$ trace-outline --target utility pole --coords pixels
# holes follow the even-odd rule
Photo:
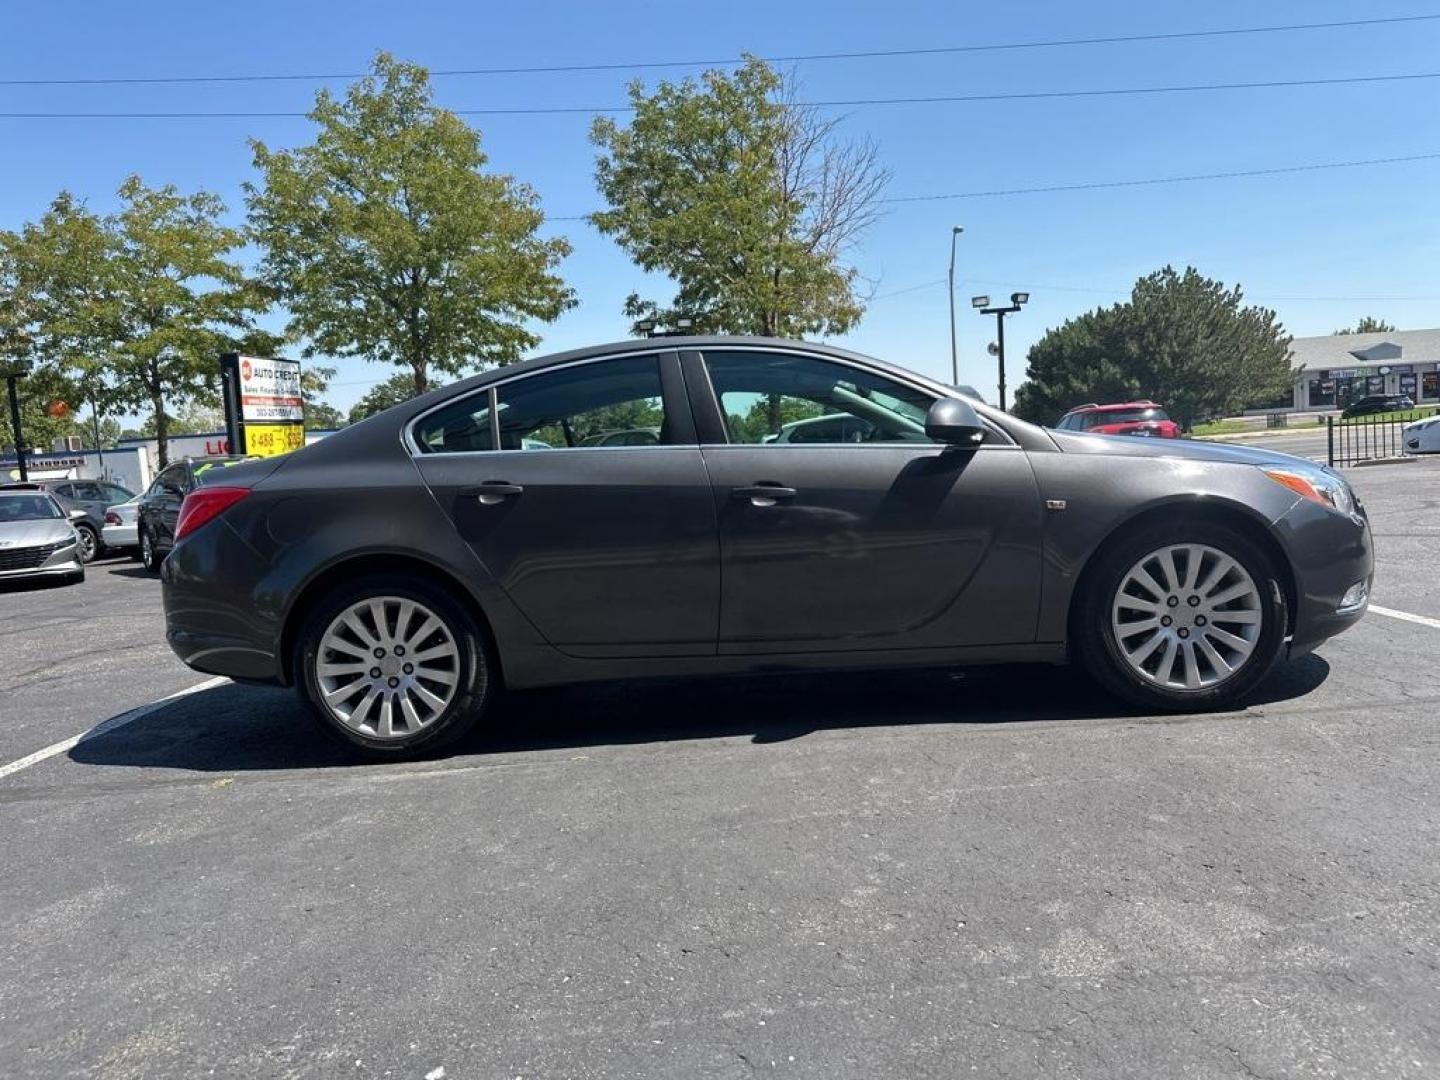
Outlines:
[[[949,288],[949,310],[952,363],[952,386],[958,384],[958,356],[956,336],[955,307],[955,264],[956,242],[959,234],[963,233],[963,226],[952,226],[948,280]]]
[[[11,424],[17,459],[19,476],[22,482],[28,481],[28,472],[26,456],[27,450],[23,438],[17,383],[20,378],[24,377],[24,373],[12,372],[5,375],[7,387]]]
[[[1012,294],[1010,306],[990,306],[989,295],[973,297],[971,303],[982,315],[995,315],[997,320],[997,342],[999,407],[1002,411],[1006,410],[1004,319],[1005,315],[1019,312],[1029,298],[1029,293],[1017,292]]]

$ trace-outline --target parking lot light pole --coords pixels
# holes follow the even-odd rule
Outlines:
[[[952,226],[948,280],[950,333],[952,358],[952,385],[958,384],[958,354],[956,336],[955,305],[955,266],[956,244],[957,238],[963,231],[963,227],[959,226]]]
[[[998,393],[999,406],[1002,411],[1006,410],[1005,354],[1004,327],[1004,315],[1019,312],[1029,298],[1029,294],[1025,292],[1017,292],[1011,294],[1011,305],[991,307],[989,295],[972,297],[971,304],[983,315],[996,315],[997,325]]]

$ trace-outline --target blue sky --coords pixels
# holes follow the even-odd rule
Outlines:
[[[894,204],[851,255],[877,294],[864,321],[841,343],[940,376],[949,372],[949,330],[944,282],[951,224],[962,224],[957,293],[962,378],[992,397],[995,367],[984,351],[994,323],[970,313],[970,295],[1027,289],[1033,301],[1006,326],[1011,388],[1021,380],[1024,351],[1043,331],[1082,311],[1123,298],[1136,277],[1168,263],[1192,264],[1274,308],[1294,335],[1325,333],[1370,313],[1407,328],[1440,326],[1440,159],[1398,165],[1150,187]],[[435,68],[639,61],[906,48],[1254,26],[1440,12],[1440,4],[1216,1],[1202,6],[1107,0],[993,4],[733,1],[724,5],[628,2],[491,4],[457,2],[168,4],[12,4],[0,36],[1,78],[26,78],[359,71],[380,48]],[[873,137],[893,175],[889,195],[910,196],[1202,173],[1440,152],[1440,80],[1129,97],[859,107],[845,111],[844,131]],[[795,66],[807,98],[817,100],[1306,79],[1440,71],[1440,21],[1280,34],[919,57],[808,62]],[[0,228],[33,219],[63,186],[105,211],[126,174],[220,193],[240,221],[240,184],[252,175],[247,136],[285,147],[309,140],[308,122],[286,118],[202,120],[0,120]],[[578,215],[596,207],[586,115],[477,118],[492,165],[534,185],[552,215]],[[192,86],[0,87],[0,111],[308,110],[317,82],[273,82]],[[542,351],[625,337],[622,299],[648,284],[620,250],[580,222],[553,223],[576,249],[562,269],[582,304],[542,331]],[[630,72],[438,78],[437,99],[450,107],[619,105]],[[389,371],[358,360],[342,362],[330,398],[345,408]]]

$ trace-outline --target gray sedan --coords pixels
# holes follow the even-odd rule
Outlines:
[[[59,578],[74,582],[84,580],[84,566],[80,556],[80,538],[67,513],[50,494],[40,491],[13,490],[0,492],[0,581],[41,578]]]
[[[364,750],[391,756],[430,750],[457,739],[484,717],[498,690],[623,677],[1026,662],[1077,663],[1114,693],[1148,709],[1195,711],[1242,703],[1278,662],[1306,653],[1364,616],[1372,575],[1372,539],[1364,509],[1339,474],[1289,455],[1184,441],[1120,439],[1036,428],[916,373],[829,346],[759,338],[719,337],[632,341],[569,352],[487,372],[405,403],[288,456],[226,467],[186,496],[162,573],[168,642],[196,670],[298,687],[325,730]],[[796,442],[776,438],[796,416],[845,416],[868,425],[864,441]],[[655,430],[653,445],[604,445],[594,436],[637,425]]]

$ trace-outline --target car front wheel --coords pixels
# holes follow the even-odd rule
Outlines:
[[[493,694],[492,665],[484,637],[467,611],[441,590],[422,578],[395,576],[358,583],[333,592],[311,612],[300,635],[297,658],[298,686],[325,732],[375,757],[403,757],[431,751],[459,740],[478,723]]]
[[[82,563],[88,564],[94,560],[100,552],[101,547],[99,539],[94,529],[84,524],[76,525],[76,531],[79,538],[79,555]]]
[[[1168,711],[1201,711],[1229,706],[1239,701],[1269,673],[1283,650],[1287,613],[1278,571],[1269,554],[1238,530],[1217,523],[1191,522],[1150,527],[1106,551],[1076,616],[1075,653],[1084,666],[1108,689],[1140,705]]]

